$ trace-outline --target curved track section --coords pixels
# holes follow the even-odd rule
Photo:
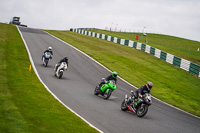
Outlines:
[[[129,94],[131,89],[135,90],[134,88],[119,78],[118,81],[117,90],[113,92],[112,96],[109,100],[105,100],[101,97],[93,94],[95,86],[99,83],[101,78],[106,76],[110,74],[108,70],[103,67],[69,45],[51,36],[40,30],[22,27],[19,27],[23,37],[27,44],[35,66],[39,74],[42,81],[47,85],[51,92],[57,96],[63,103],[69,107],[86,120],[102,131],[106,133],[123,133],[121,132],[130,133],[145,132],[154,133],[152,132],[161,133],[200,133],[200,119],[178,110],[163,103],[157,100],[153,99],[153,104],[150,108],[146,116],[142,118],[140,118],[133,114],[128,112],[121,111],[120,106],[125,94]],[[69,58],[69,67],[61,79],[56,78],[53,74],[54,70],[54,66],[59,60],[66,56]],[[54,54],[52,59],[49,63],[47,67],[42,66],[41,56],[43,52],[48,46],[52,46]]]

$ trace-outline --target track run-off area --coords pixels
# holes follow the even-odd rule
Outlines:
[[[35,69],[39,77],[46,87],[50,92],[55,97],[67,107],[92,126],[101,132],[110,133],[140,133],[154,133],[152,132],[161,133],[200,133],[200,119],[166,104],[160,101],[153,98],[153,104],[149,108],[147,115],[142,118],[140,118],[133,114],[129,112],[123,112],[120,107],[121,103],[123,100],[125,94],[130,94],[130,90],[136,90],[136,88],[120,78],[118,78],[117,89],[113,92],[111,96],[108,100],[104,100],[102,97],[94,95],[94,89],[100,81],[102,77],[105,77],[112,73],[110,71],[83,53],[76,49],[70,45],[50,35],[43,31],[36,29],[21,27],[19,27],[19,31],[20,31],[23,38],[33,64],[32,65]],[[65,71],[63,77],[60,79],[54,76],[54,67],[57,62],[65,56],[69,57],[69,66],[67,71]],[[52,46],[54,55],[52,60],[49,63],[47,67],[44,67],[41,60],[43,52],[49,47],[47,46]]]

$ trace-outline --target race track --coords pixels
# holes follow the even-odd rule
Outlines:
[[[128,112],[121,111],[120,106],[125,94],[129,94],[131,89],[135,90],[134,88],[125,82],[118,78],[117,90],[113,92],[112,96],[109,100],[105,100],[99,96],[95,96],[93,92],[95,87],[100,81],[101,78],[106,76],[111,73],[103,67],[72,47],[60,41],[40,30],[22,27],[19,27],[19,31],[20,30],[31,54],[35,66],[41,79],[48,87],[62,102],[73,110],[93,125],[102,131],[106,133],[175,133],[200,133],[200,119],[178,110],[159,101],[153,99],[153,104],[149,108],[147,115],[142,118],[140,118],[133,114]],[[53,75],[54,71],[54,66],[59,60],[66,56],[69,58],[69,67],[60,80]],[[41,55],[47,48],[52,45],[54,54],[52,59],[47,67],[42,66]]]

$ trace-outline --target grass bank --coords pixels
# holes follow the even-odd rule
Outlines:
[[[108,68],[113,71],[117,71],[120,77],[124,78],[126,80],[130,83],[138,87],[146,83],[146,81],[151,81],[155,84],[152,90],[152,95],[168,103],[200,117],[200,95],[199,88],[200,80],[193,75],[161,60],[153,56],[139,50],[134,49],[129,47],[117,44],[100,39],[95,38],[88,36],[68,31],[47,31],[50,33],[67,42],[89,55]]]
[[[141,33],[142,34],[134,33],[118,32],[114,32],[103,30],[91,30],[94,32],[108,35],[124,39],[131,40],[142,43],[147,44],[155,48],[157,48],[163,51],[174,55],[178,57],[186,59],[192,62],[200,65],[200,51],[197,51],[198,47],[200,50],[200,42],[196,41],[194,41],[177,37],[165,35],[155,34],[149,33],[145,36]],[[136,40],[136,36],[139,36],[139,41]]]
[[[40,82],[33,71],[29,72],[29,67],[30,63],[26,49],[16,27],[12,25],[4,24],[0,23],[0,133],[24,133],[22,132],[30,133],[37,133],[46,132],[50,133],[77,132],[98,132],[86,123],[74,114],[67,109],[54,98],[44,87]]]

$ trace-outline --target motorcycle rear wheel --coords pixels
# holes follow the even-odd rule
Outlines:
[[[136,113],[138,117],[143,117],[145,114],[146,116],[146,114],[148,111],[148,105],[144,104],[146,105],[140,105],[137,110],[137,113]]]

